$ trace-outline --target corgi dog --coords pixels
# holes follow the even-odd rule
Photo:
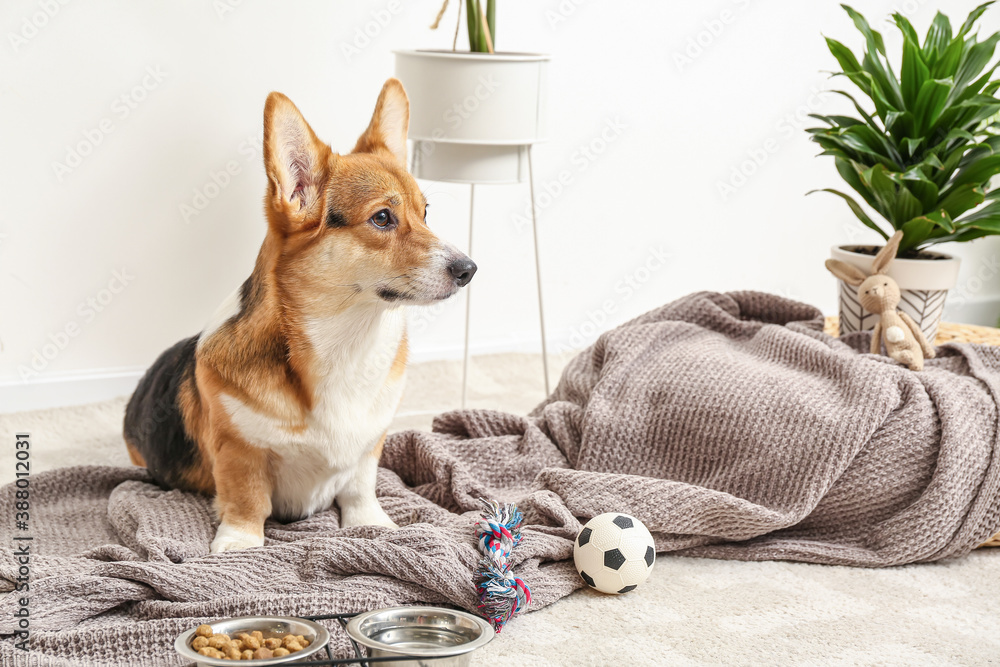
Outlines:
[[[267,178],[266,204],[267,232],[250,277],[220,307],[201,334],[181,341],[163,353],[147,371],[128,403],[123,432],[131,462],[145,467],[160,486],[213,494],[220,523],[209,550],[214,553],[263,545],[265,519],[296,520],[338,504],[342,526],[369,525],[396,527],[375,498],[376,472],[387,429],[400,402],[408,353],[404,306],[448,299],[473,278],[477,264],[453,246],[437,238],[426,224],[426,199],[407,170],[406,147],[410,103],[399,80],[389,79],[381,90],[371,121],[350,154],[341,155],[319,140],[294,104],[276,91],[267,97],[264,113],[263,154]]]

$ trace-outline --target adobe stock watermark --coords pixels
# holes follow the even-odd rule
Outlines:
[[[65,146],[66,152],[62,161],[53,161],[52,166],[53,172],[60,183],[83,163],[86,158],[117,128],[116,124],[125,121],[148,97],[150,93],[159,87],[169,74],[159,66],[146,66],[144,76],[137,84],[114,99],[110,105],[111,117],[104,117],[94,126],[83,130],[81,139],[74,144]]]
[[[114,271],[105,286],[79,303],[76,308],[76,317],[67,321],[56,331],[49,334],[46,342],[31,351],[29,363],[18,365],[17,371],[22,382],[39,377],[54,359],[69,346],[70,342],[81,334],[87,324],[91,323],[112,304],[118,294],[122,293],[135,278],[126,267]]]
[[[38,0],[37,4],[38,10],[22,17],[17,32],[9,31],[7,35],[12,51],[16,54],[42,31],[60,12],[65,5],[69,4],[70,0]]]
[[[768,291],[774,295],[793,301],[803,302],[803,300],[794,287],[786,284],[782,286]]]
[[[746,157],[738,163],[731,166],[727,178],[716,180],[716,191],[723,202],[727,201],[749,182],[782,147],[790,139],[801,134],[807,125],[820,122],[807,116],[818,111],[834,93],[814,85],[810,89],[809,94],[804,103],[799,105],[793,111],[783,114],[774,124],[772,133],[761,142],[745,151]]]
[[[535,206],[537,214],[547,209],[573,185],[579,175],[587,171],[592,164],[605,154],[611,145],[618,141],[626,129],[630,127],[619,115],[605,120],[601,129],[590,139],[578,145],[569,158],[569,167],[561,168],[553,177],[536,180]],[[518,234],[531,225],[532,214],[530,197],[525,202],[523,211],[516,211],[510,215],[512,222]]]
[[[910,16],[918,11],[926,2],[926,0],[903,0],[905,1],[893,4],[891,11],[893,13],[899,13],[905,16]]]
[[[430,140],[417,140],[413,153],[413,160],[415,164],[421,159],[433,155],[436,145],[435,141],[443,138],[446,134],[446,127],[454,131],[461,127],[463,123],[473,116],[485,101],[489,99],[499,88],[501,84],[492,75],[486,76],[481,75],[477,80],[476,86],[466,95],[460,99],[456,100],[443,112],[441,120],[442,124],[432,130]]]
[[[737,21],[739,17],[751,5],[751,0],[731,0],[728,6],[719,11],[715,17],[702,21],[702,28],[689,38],[683,48],[673,52],[673,60],[678,72],[683,73],[685,69],[689,67],[720,39],[728,27]]]
[[[243,0],[212,0],[212,7],[216,14],[217,18],[221,21],[225,20],[229,14],[230,14],[243,4]]]
[[[581,5],[585,4],[589,0],[560,0],[555,9],[549,9],[543,12],[550,29],[554,30],[558,29],[561,24],[569,20],[576,12]]]
[[[575,352],[589,344],[607,328],[614,314],[618,312],[621,306],[629,300],[651,280],[654,274],[665,266],[672,256],[660,246],[649,248],[643,261],[632,271],[623,275],[613,286],[613,295],[604,299],[598,308],[586,312],[584,321],[570,328],[568,339],[555,345],[555,353]]]
[[[340,50],[347,63],[351,62],[354,57],[358,56],[376,40],[402,10],[402,4],[400,0],[390,0],[383,8],[370,11],[371,18],[361,26],[356,26],[351,41],[340,41]]]
[[[235,177],[243,173],[245,164],[252,162],[259,156],[263,154],[262,146],[263,140],[261,135],[249,135],[237,146],[237,152],[243,159],[243,163],[234,159],[228,160],[221,168],[209,170],[206,180],[200,186],[193,188],[191,198],[178,204],[180,218],[188,225],[194,217],[199,215],[234,182]]]
[[[1000,275],[1000,259],[994,254],[980,262],[973,274],[969,276],[951,292],[949,298],[949,306],[963,306],[974,300],[977,295],[988,285],[995,285],[997,276]]]

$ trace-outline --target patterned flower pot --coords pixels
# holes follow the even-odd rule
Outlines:
[[[939,325],[948,291],[956,285],[961,260],[942,253],[923,251],[924,259],[894,259],[890,265],[888,275],[896,281],[902,291],[899,309],[908,313],[921,328],[928,341],[933,342]],[[880,315],[865,311],[858,302],[857,288],[839,281],[839,314],[841,334],[873,329]],[[877,246],[834,246],[831,250],[833,258],[855,266],[869,275]]]

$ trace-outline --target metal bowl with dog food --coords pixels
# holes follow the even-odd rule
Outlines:
[[[239,633],[251,633],[259,630],[266,639],[288,635],[301,635],[309,641],[309,645],[302,649],[286,655],[263,659],[239,660],[209,657],[199,654],[192,646],[197,629],[191,629],[179,635],[175,642],[175,649],[183,658],[193,661],[200,667],[216,667],[246,664],[260,667],[290,663],[305,659],[326,647],[330,640],[329,630],[317,623],[306,619],[291,617],[266,616],[247,616],[221,620],[207,624],[215,634],[224,634],[234,637]]]
[[[382,609],[359,614],[349,621],[346,629],[350,638],[367,649],[368,657],[379,658],[399,656],[401,660],[373,663],[373,665],[391,665],[395,667],[464,667],[470,665],[471,653],[488,643],[495,636],[492,626],[484,619],[465,612],[442,608],[412,606]]]

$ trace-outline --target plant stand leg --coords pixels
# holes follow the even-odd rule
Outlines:
[[[469,362],[470,330],[471,288],[471,284],[466,286],[466,303],[464,345],[464,352],[462,372],[462,387],[461,406],[464,410],[467,400],[467,386]],[[475,184],[470,184],[470,191],[469,225],[468,244],[468,255],[472,257],[474,198]]]
[[[543,301],[539,249],[537,227],[537,218],[534,189],[532,159],[532,145],[529,144],[527,149],[528,159],[528,176],[531,204],[531,215],[537,286],[542,353],[545,392],[546,397],[550,394],[549,379],[549,373]]]

